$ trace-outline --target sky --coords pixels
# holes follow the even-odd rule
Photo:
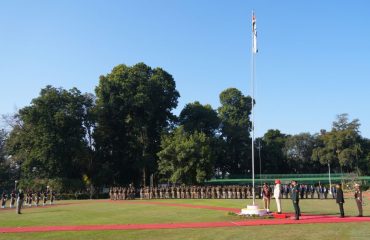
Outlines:
[[[11,114],[30,103],[46,85],[69,89],[75,86],[83,92],[94,92],[100,76],[108,73],[118,64],[133,65],[141,61],[152,67],[162,67],[174,77],[180,95],[178,107],[173,112],[178,115],[186,104],[196,101],[210,105],[217,110],[219,106],[219,93],[230,87],[238,88],[246,95],[251,95],[251,14],[253,9],[256,13],[258,36],[258,53],[256,57],[256,101],[255,116],[256,136],[261,136],[269,129],[278,129],[285,134],[297,134],[303,132],[317,133],[322,129],[330,130],[332,123],[338,114],[348,113],[350,119],[359,118],[361,125],[361,134],[370,139],[370,25],[370,1],[314,0],[310,1],[240,0],[137,0],[104,1],[78,0],[49,1],[45,0],[23,1],[0,1],[0,114]]]

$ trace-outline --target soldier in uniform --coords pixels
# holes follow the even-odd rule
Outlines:
[[[38,191],[35,196],[36,200],[35,198],[36,202],[35,200],[35,206],[38,207],[41,197],[41,195],[40,191]]]
[[[55,191],[51,190],[50,193],[50,204],[51,206],[54,202],[55,198]]]
[[[21,209],[23,204],[24,198],[24,194],[22,190],[23,189],[20,189],[18,194],[17,203],[17,209],[16,207],[17,214],[21,214]]]
[[[165,198],[165,199],[169,198],[167,197],[168,193],[168,189],[166,186],[165,190],[163,187],[159,187],[158,189],[159,193],[159,198],[161,199]]]
[[[299,191],[298,187],[297,182],[293,180],[291,183],[292,184],[291,195],[291,200],[292,200],[295,211],[295,220],[299,220],[299,216],[301,215],[300,211],[299,202]]]
[[[28,194],[28,206],[31,207],[32,207],[33,195],[33,193],[31,189]]]
[[[114,200],[118,200],[118,193],[119,195],[118,187],[115,187],[114,194]]]
[[[142,186],[141,186],[139,191],[140,195],[140,200],[142,200],[144,196],[144,191]]]
[[[181,198],[180,187],[178,186],[176,187],[175,187],[174,191],[176,191],[176,199],[177,199]]]
[[[359,184],[355,183],[357,184],[354,185],[355,189],[354,195],[358,210],[359,211],[359,215],[356,217],[362,217],[363,215],[363,210],[362,203],[363,205],[362,198],[362,192]]]
[[[313,185],[310,185],[310,189],[311,199],[315,198],[314,197],[315,189]]]
[[[15,206],[16,196],[15,191],[12,191],[11,195],[10,204],[10,208],[13,208]]]
[[[27,190],[25,196],[25,206],[27,206],[29,201],[29,190]]]
[[[270,188],[267,183],[264,183],[262,189],[263,203],[264,201],[264,207],[269,213],[270,206],[271,192]]]
[[[328,187],[327,189],[324,185],[324,195],[325,199],[327,199],[328,193]]]
[[[247,185],[246,190],[246,197],[247,199],[250,198],[251,194],[250,193],[250,187],[251,186]]]
[[[332,186],[331,189],[332,198],[335,199],[336,197],[336,190],[335,186]]]
[[[7,199],[7,193],[6,195],[5,190],[2,194],[1,201],[1,208],[5,208]]]
[[[236,188],[236,198],[239,199],[240,199],[240,189],[238,185]]]
[[[303,199],[304,197],[305,189],[304,185],[300,185],[300,199]]]
[[[176,188],[177,187],[173,186],[171,188],[171,198],[176,199]]]
[[[308,199],[309,189],[307,183],[305,186],[305,198]]]
[[[43,194],[43,206],[45,206],[48,198],[48,190],[45,190]]]
[[[246,198],[246,190],[245,186],[242,186],[241,189],[241,198],[244,199]]]
[[[287,184],[284,186],[284,190],[285,198],[288,199],[288,197],[290,189],[288,185]]]

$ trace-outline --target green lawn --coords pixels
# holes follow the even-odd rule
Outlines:
[[[0,211],[0,227],[60,225],[118,224],[139,223],[159,223],[192,222],[231,221],[239,220],[238,216],[230,216],[227,212],[213,210],[166,206],[135,204],[125,204],[118,201],[113,203],[88,201],[67,201],[58,203],[74,203],[70,205],[62,205],[50,208],[38,208],[24,209],[23,214],[18,216],[14,211]],[[246,227],[191,229],[114,231],[61,232],[37,233],[0,234],[0,239],[46,239],[50,240],[57,239],[152,239],[254,239],[266,239],[271,238],[276,234],[281,239],[370,239],[370,222],[368,223],[352,223],[285,225]],[[303,213],[317,214],[321,213],[328,214],[338,214],[338,209],[334,200],[317,200],[305,199],[300,201]],[[153,200],[156,201],[237,208],[244,208],[251,200]],[[345,208],[346,215],[357,215],[354,199],[346,199]],[[291,200],[283,200],[283,211],[293,212]],[[370,206],[364,206],[365,215],[370,215]],[[272,210],[275,210],[275,202],[271,201]],[[261,200],[256,201],[262,206]]]

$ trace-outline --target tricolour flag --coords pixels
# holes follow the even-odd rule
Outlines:
[[[253,53],[257,53],[258,52],[257,43],[257,35],[256,22],[256,18],[253,12],[252,19],[252,36],[253,34],[252,42],[253,40],[252,45],[252,49]]]

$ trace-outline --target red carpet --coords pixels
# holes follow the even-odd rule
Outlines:
[[[18,227],[0,227],[0,232],[3,233],[37,232],[66,231],[90,231],[113,230],[144,230],[165,229],[188,228],[201,228],[224,227],[258,226],[265,225],[294,224],[303,224],[326,223],[336,223],[359,222],[370,222],[370,217],[361,217],[363,218],[351,217],[339,218],[336,216],[325,216],[319,215],[315,216],[311,215],[312,216],[302,216],[300,220],[282,219],[276,220],[264,219],[227,222],[205,222],[183,223],[173,223],[151,224],[126,224],[104,225],[90,225],[68,226],[40,226]]]

